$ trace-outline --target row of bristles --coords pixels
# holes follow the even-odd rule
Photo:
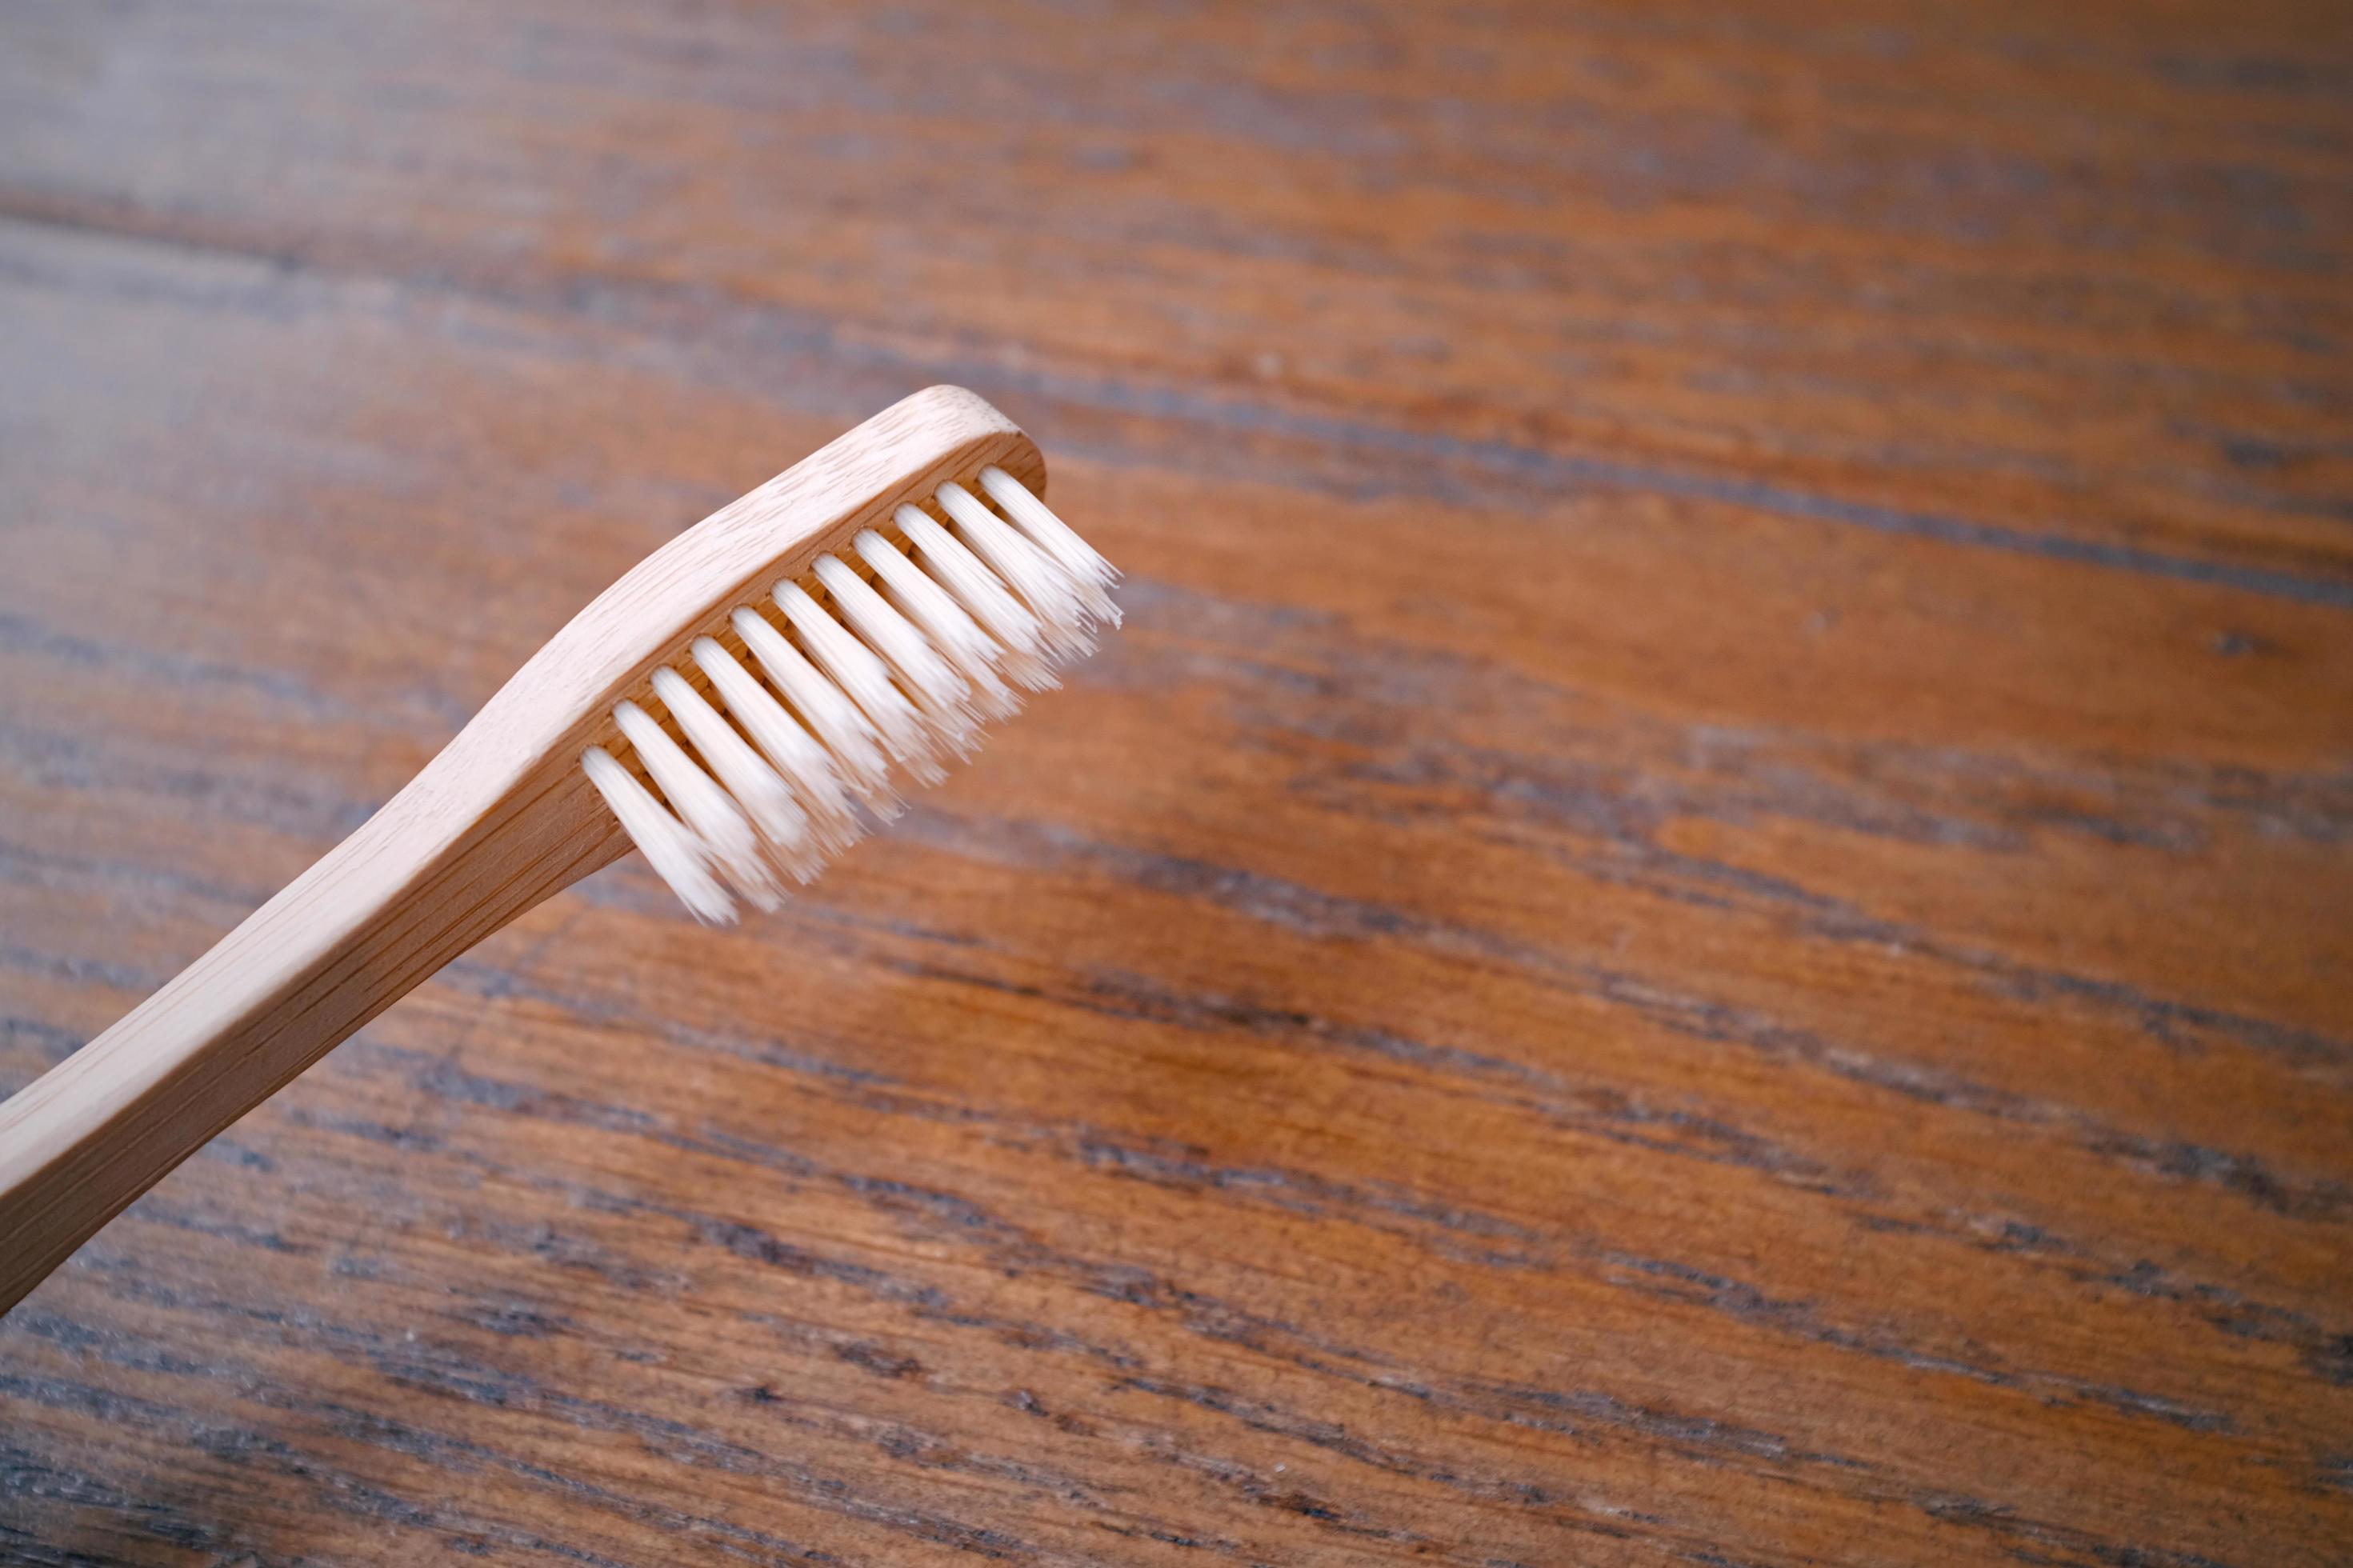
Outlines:
[[[1018,710],[1017,691],[1053,688],[1056,666],[1092,651],[1095,626],[1119,622],[1109,591],[1117,573],[1018,479],[991,466],[977,479],[997,510],[955,481],[934,493],[948,526],[912,504],[897,507],[893,521],[914,551],[913,558],[872,528],[859,532],[850,546],[873,580],[834,554],[819,554],[812,568],[824,601],[790,580],[776,583],[772,598],[790,635],[752,605],[735,609],[731,621],[760,676],[711,636],[696,639],[689,655],[711,683],[710,699],[671,668],[653,671],[653,691],[701,763],[637,702],[617,703],[613,718],[663,798],[658,799],[603,746],[588,747],[582,765],[637,847],[699,920],[731,920],[737,898],[773,909],[789,879],[806,882],[864,832],[869,819],[896,814],[893,763],[923,784],[939,781],[946,759],[971,755],[980,723]]]

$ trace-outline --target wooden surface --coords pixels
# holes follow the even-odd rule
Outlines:
[[[777,918],[702,931],[636,862],[605,871],[458,962],[169,1178],[0,1323],[0,1558],[31,1563],[1246,1563],[2259,1564],[2353,1557],[2353,40],[2341,5],[2206,5],[1219,7],[16,4],[0,15],[0,1082],[12,1089],[113,1020],[365,817],[573,611],[665,536],[908,390],[964,382],[1039,437],[1060,509],[1130,572],[1128,631],[917,811]]]

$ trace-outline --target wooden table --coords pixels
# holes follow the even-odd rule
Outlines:
[[[15,1089],[110,1022],[365,816],[573,610],[662,538],[907,390],[968,384],[1039,436],[1060,505],[1129,571],[1127,631],[906,820],[777,917],[706,932],[633,860],[490,940],[190,1162],[0,1324],[0,1556],[19,1563],[2324,1563],[2353,1545],[2353,39],[2341,5],[1316,7],[436,4],[16,4],[0,14],[0,1089]]]

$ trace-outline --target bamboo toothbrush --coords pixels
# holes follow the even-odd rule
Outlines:
[[[896,777],[928,783],[976,746],[979,723],[1014,712],[1018,692],[1052,687],[1055,666],[1091,651],[1095,626],[1117,621],[1111,567],[1043,505],[1044,459],[1020,429],[973,393],[939,385],[903,400],[665,544],[598,596],[530,659],[422,772],[364,825],[128,1016],[0,1107],[0,1312],[9,1309],[102,1225],[212,1137],[470,946],[635,845],[700,921],[730,921],[740,900],[765,908],[897,806]]]

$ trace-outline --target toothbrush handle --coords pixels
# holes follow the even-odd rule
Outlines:
[[[0,1105],[0,1313],[5,1313],[117,1214],[208,1141],[480,939],[624,850],[608,821],[580,817],[558,841],[520,846],[474,834],[438,834],[430,772],[118,1023]]]

